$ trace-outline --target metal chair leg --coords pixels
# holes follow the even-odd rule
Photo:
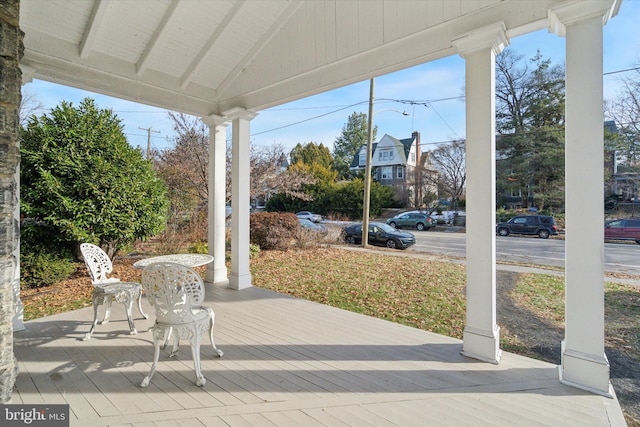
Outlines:
[[[97,300],[97,296],[95,294],[92,298],[93,301],[94,319],[93,323],[88,333],[86,333],[83,339],[84,340],[88,340],[90,339],[95,328],[98,322],[98,308],[99,304]]]
[[[154,340],[154,357],[152,365],[149,373],[143,380],[140,385],[140,387],[146,387],[149,385],[150,381],[156,370],[158,364],[160,352],[160,343],[162,338],[158,335],[160,331],[157,326],[154,326],[152,332]]]
[[[215,315],[213,311],[211,311],[210,321],[209,334],[210,341],[212,346],[218,357],[223,357],[224,354],[222,350],[218,349],[214,341],[213,335],[215,320]]]
[[[133,302],[134,301],[129,298],[125,303],[127,318],[129,325],[130,330],[130,334],[133,335],[137,334],[137,330],[136,330],[132,316],[132,310]]]
[[[138,305],[138,309],[140,313],[143,317],[144,319],[148,319],[150,317],[143,311],[142,306],[142,292],[140,292],[137,299]]]

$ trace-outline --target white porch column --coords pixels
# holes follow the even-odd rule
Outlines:
[[[507,42],[504,23],[498,23],[480,29],[453,41],[460,55],[465,59],[466,73],[466,208],[467,214],[466,233],[467,287],[466,293],[467,307],[466,325],[463,335],[463,355],[492,363],[498,363],[501,355],[499,347],[499,329],[496,318],[495,225],[495,56],[501,52]]]
[[[602,200],[604,185],[603,43],[603,18],[608,18],[613,1],[578,2],[550,11],[550,29],[561,35],[566,35],[566,65],[565,196],[566,200],[565,281],[565,338],[562,343],[562,360],[559,372],[561,382],[602,395],[611,396],[609,377],[609,364],[604,351],[604,240],[602,227],[595,233],[593,224],[604,224],[604,208]]]
[[[227,270],[225,262],[226,251],[225,244],[225,230],[226,214],[225,210],[226,198],[226,129],[229,120],[225,117],[212,115],[201,119],[210,127],[209,138],[208,189],[208,240],[209,254],[214,257],[213,263],[207,266],[206,279],[206,284],[228,284]]]
[[[257,115],[242,108],[235,108],[223,114],[232,121],[232,187],[231,248],[231,274],[229,280],[229,287],[238,290],[252,286],[252,280],[250,271],[249,258],[250,232],[249,228],[250,202],[250,121]]]

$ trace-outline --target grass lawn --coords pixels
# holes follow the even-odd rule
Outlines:
[[[388,256],[383,253],[372,253],[335,249],[315,249],[311,250],[280,252],[276,251],[263,251],[250,262],[254,285],[301,298],[377,317],[461,339],[465,321],[465,266],[461,264],[408,257]],[[622,344],[622,351],[640,360],[640,288],[626,285],[607,283],[605,287],[606,334],[608,343]],[[510,299],[523,310],[533,312],[553,325],[564,328],[564,277],[551,275],[523,273],[518,275],[516,283],[510,290]],[[510,351],[519,347],[519,338],[509,332],[508,325],[503,325],[501,332],[501,347]]]

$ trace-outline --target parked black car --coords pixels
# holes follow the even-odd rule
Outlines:
[[[522,215],[511,218],[508,222],[501,222],[496,225],[496,232],[501,236],[507,236],[510,234],[536,235],[540,238],[546,239],[551,235],[557,235],[558,231],[555,220],[552,216],[538,215]]]
[[[301,228],[307,230],[323,234],[327,234],[327,230],[326,227],[321,224],[319,224],[315,223],[308,219],[304,218],[298,218]]]
[[[376,222],[370,222],[368,226],[368,243],[372,245],[385,246],[390,248],[405,249],[414,244],[415,244],[415,237],[412,233],[399,231],[384,223]],[[345,242],[352,244],[360,244],[362,241],[362,223],[355,223],[343,228],[342,234]]]

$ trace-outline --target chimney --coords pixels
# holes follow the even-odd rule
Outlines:
[[[417,166],[422,166],[420,165],[421,159],[421,153],[420,138],[420,134],[417,130],[412,132],[412,137],[415,141],[416,147],[416,152]]]

